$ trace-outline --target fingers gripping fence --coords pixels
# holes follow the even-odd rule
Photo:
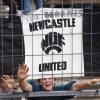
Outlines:
[[[54,83],[54,86],[64,85],[66,84],[66,81],[73,80],[78,80],[80,81],[90,79],[99,78],[100,74],[100,27],[99,29],[100,23],[100,0],[43,0],[45,1],[39,0],[31,0],[29,3],[28,0],[17,0],[17,2],[14,0],[1,0],[0,3],[0,74],[1,76],[5,75],[9,75],[13,76],[18,83],[17,74],[19,64],[23,64],[24,63],[28,65],[29,69],[28,73],[29,75],[28,79],[37,80],[37,78],[39,83],[41,79],[46,79],[55,78],[58,83]],[[41,88],[41,92],[22,92],[2,91],[2,85],[1,88],[0,98],[5,99],[3,98],[16,99],[21,99],[22,97],[28,99],[33,97],[34,99],[41,98],[46,98],[50,97],[56,100],[55,96],[62,100],[71,99],[93,99],[100,98],[100,81],[98,81],[96,85],[89,88],[85,90],[77,91],[73,91],[68,87],[64,91],[62,86],[61,91],[57,90],[48,92],[44,91],[44,87]],[[49,83],[45,86],[49,87],[50,85]],[[51,83],[53,83],[53,79],[52,81]]]

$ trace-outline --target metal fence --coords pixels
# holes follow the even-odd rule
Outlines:
[[[100,76],[100,67],[99,69],[100,63],[100,27],[99,29],[100,23],[100,0],[47,0],[45,1],[41,10],[42,14],[38,13],[39,10],[37,10],[33,7],[34,3],[35,2],[31,0],[30,13],[26,15],[23,12],[24,8],[22,8],[22,13],[19,14],[13,13],[14,8],[11,3],[11,14],[9,14],[9,8],[6,3],[5,3],[1,0],[0,3],[0,74],[2,75],[6,74],[15,76],[16,78],[17,69],[18,71],[18,66],[20,63],[24,63],[29,62],[27,63],[31,66],[30,70],[31,69],[30,73],[31,79],[33,79],[37,76],[41,76],[43,79],[43,70],[49,70],[45,67],[39,70],[42,72],[37,75],[36,74],[33,70],[34,69],[35,70],[34,66],[38,64],[33,64],[37,61],[42,63],[38,65],[40,66],[42,68],[42,66],[49,66],[49,65],[56,66],[56,63],[57,59],[61,60],[62,64],[58,61],[61,65],[57,65],[57,66],[61,66],[63,64],[64,64],[71,67],[68,72],[64,72],[63,69],[59,78],[59,74],[59,73],[55,74],[52,70],[52,77],[54,77],[54,74],[58,79],[58,83],[63,84],[67,81],[65,80],[71,80],[75,79],[79,80],[90,79]],[[43,10],[45,8],[51,8],[51,12],[56,8],[55,12],[60,8],[63,12],[64,10],[65,9],[80,9],[84,12],[80,13],[82,14],[82,29],[80,30],[81,27],[75,31],[78,32],[79,30],[79,33],[73,34],[74,32],[73,27],[71,30],[71,36],[70,32],[66,33],[62,24],[61,33],[62,31],[62,36],[65,36],[65,41],[67,36],[70,36],[71,39],[70,42],[72,42],[72,46],[67,45],[70,49],[70,53],[69,51],[64,51],[64,46],[62,46],[62,50],[63,52],[56,54],[54,50],[53,49],[52,53],[48,56],[45,49],[48,44],[45,43],[49,41],[48,39],[46,42],[46,38],[50,38],[48,37],[53,36],[57,37],[60,36],[57,32],[56,35],[46,35],[44,30],[42,28],[46,27],[44,26],[43,25],[43,21],[40,27],[37,27],[37,23],[35,24],[33,23],[35,19],[39,22],[38,18],[42,19],[42,21],[44,16],[47,18],[51,17],[51,19],[55,19],[60,15],[57,11],[57,13],[47,13],[47,11],[44,15]],[[19,98],[20,99],[22,97],[27,99],[29,97],[34,97],[35,99],[39,97],[44,97],[44,98],[56,96],[59,98],[60,97],[66,97],[64,100],[68,99],[67,97],[72,96],[74,100],[88,99],[99,100],[100,98],[100,89],[99,91],[100,85],[96,84],[95,86],[89,89],[80,91],[61,91],[43,92],[45,91],[39,92],[25,93],[19,92],[15,93],[15,92],[0,93],[0,98],[5,99]],[[30,23],[30,28],[32,35],[31,34],[27,34],[28,31],[23,29],[23,27],[26,23],[23,21],[29,18],[23,18],[26,16],[31,16],[32,23],[28,22]],[[43,49],[38,51],[38,42],[42,37],[42,43],[41,40],[39,45]],[[62,20],[65,18],[64,16],[68,17],[66,13],[62,12],[64,13],[61,14]],[[80,49],[78,47],[74,48],[74,43],[78,43],[81,42],[79,45]],[[67,61],[71,60],[71,64],[69,64],[69,62],[65,63],[64,61],[66,57],[67,56],[68,56]],[[80,61],[78,69],[74,68],[74,64],[79,63]],[[51,29],[52,33],[54,32],[56,25],[52,28]],[[36,34],[35,31],[36,31],[40,28],[41,32]],[[16,3],[16,11],[18,11],[18,3]],[[51,61],[47,63],[45,65],[47,58]],[[28,40],[27,47],[28,48],[26,51],[26,44],[25,44]],[[74,38],[78,36],[80,37],[74,40]],[[51,41],[52,45],[55,42]],[[29,48],[31,48],[31,51],[28,51]],[[81,39],[77,42],[75,42],[79,39]],[[80,69],[79,72],[76,70]],[[45,44],[43,48],[43,43]],[[68,48],[66,46],[65,50]],[[76,50],[74,53],[74,49]],[[24,5],[23,2],[22,5]],[[35,13],[32,12],[35,11]],[[59,41],[58,40],[57,45]],[[76,63],[74,61],[75,59]],[[37,37],[38,39],[35,38]]]

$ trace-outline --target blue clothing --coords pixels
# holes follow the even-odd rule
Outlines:
[[[35,0],[36,8],[37,9],[41,8],[42,6],[43,8],[43,4],[44,0]]]
[[[52,96],[53,97],[41,97],[37,98],[39,97],[32,97],[27,99],[30,100],[63,100],[68,99],[74,97],[72,96],[67,96],[63,97],[65,96],[62,96],[58,97],[60,96],[56,97]],[[62,91],[67,90],[65,91],[70,90],[71,90],[72,85],[77,81],[69,81],[68,83],[64,85],[56,86],[53,87],[53,91]],[[35,92],[43,91],[42,87],[40,87],[42,86],[38,84],[32,80],[27,81],[32,85],[34,93]]]
[[[26,14],[30,13],[30,0],[24,0],[24,13]]]
[[[24,13],[27,14],[30,12],[30,0],[24,0]],[[43,4],[44,0],[35,0],[36,8],[37,9],[41,8],[42,6],[43,8]]]

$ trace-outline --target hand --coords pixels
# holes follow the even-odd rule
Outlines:
[[[92,79],[92,85],[94,82],[94,84],[98,82],[100,82],[100,78],[95,78],[97,79]]]
[[[94,78],[96,79],[92,79],[87,81],[88,85],[92,86],[96,84],[98,82],[100,82],[100,78]]]
[[[23,80],[27,78],[28,77],[27,73],[29,69],[27,66],[28,65],[23,64],[19,64],[19,68],[17,74],[18,80]]]
[[[7,75],[3,75],[1,78],[2,83],[1,88],[5,90],[16,89],[17,87],[17,85],[13,78],[13,77]]]

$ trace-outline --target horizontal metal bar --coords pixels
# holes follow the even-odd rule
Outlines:
[[[12,92],[4,93],[0,93],[0,98],[14,98],[27,97],[43,97],[56,96],[86,96],[84,97],[89,96],[100,96],[100,90],[99,89],[97,90],[89,90],[75,91],[55,91],[47,92],[43,91],[39,92],[25,92],[27,93],[17,92],[18,93]]]
[[[62,0],[48,0],[44,3],[47,4],[63,4],[61,3],[66,4],[75,4],[82,3],[80,4],[85,3],[100,3],[100,0],[63,0],[63,3]]]

